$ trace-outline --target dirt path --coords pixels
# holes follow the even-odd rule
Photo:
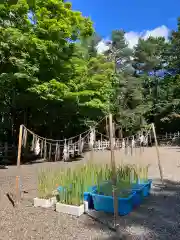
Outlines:
[[[14,192],[15,186],[15,177],[17,174],[17,167],[11,166],[7,169],[0,169],[0,239],[7,240],[45,239],[49,240],[62,239],[115,239],[115,235],[106,227],[92,220],[85,215],[79,218],[72,217],[67,215],[59,214],[51,210],[45,210],[33,208],[31,199],[38,194],[36,192],[37,184],[37,171],[43,168],[52,168],[72,166],[85,163],[91,155],[87,153],[86,158],[82,161],[67,163],[60,162],[54,163],[38,163],[30,165],[25,165],[21,166],[21,172],[23,188],[27,193],[21,206],[14,209],[5,196],[6,192]],[[132,239],[180,239],[180,227],[179,223],[180,215],[180,187],[178,183],[180,180],[180,168],[178,167],[180,163],[180,148],[160,148],[160,154],[163,167],[164,177],[166,179],[167,187],[164,191],[159,183],[159,173],[157,163],[157,158],[155,148],[147,148],[140,154],[139,148],[134,156],[126,156],[120,151],[115,152],[116,163],[122,162],[150,164],[149,172],[149,176],[154,180],[154,184],[151,196],[148,201],[128,216],[119,218],[120,226],[131,234]],[[101,163],[105,163],[110,162],[110,152],[105,151],[103,152],[94,152],[93,161]],[[104,219],[108,222],[112,222],[112,215],[106,215],[99,213],[99,218]]]

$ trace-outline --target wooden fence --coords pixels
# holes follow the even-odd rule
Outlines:
[[[167,133],[164,135],[158,135],[157,138],[158,142],[160,146],[167,145],[180,145],[180,132],[175,132],[177,133]],[[110,142],[107,140],[99,140],[95,142],[93,149],[96,151],[100,150],[104,150],[110,148]],[[122,140],[117,139],[115,140],[114,138],[115,144],[114,142],[115,149],[119,149],[122,148]],[[139,147],[139,142],[136,142],[134,145],[135,149],[137,147]],[[131,139],[128,144],[127,143],[128,147],[131,147]]]
[[[13,158],[16,158],[17,148],[17,147],[11,144],[9,144],[6,142],[2,143],[0,143],[0,164],[7,163]]]
[[[10,144],[9,144],[6,142],[2,143],[1,141],[0,146],[0,165],[5,164],[12,161],[16,161],[17,151],[17,146]],[[180,145],[180,132],[175,132],[177,133],[167,133],[163,135],[158,135],[157,138],[159,145],[167,145],[165,146],[172,145]],[[95,152],[96,151],[105,150],[110,148],[110,144],[109,140],[105,139],[101,140],[97,140],[95,143],[93,148]],[[122,140],[116,139],[113,140],[115,141],[114,143],[115,149],[121,149],[122,147]],[[71,145],[69,151],[70,152],[72,151],[70,150],[77,152],[79,151],[79,145],[78,143],[73,147],[76,149],[72,149]],[[131,147],[131,140],[128,145],[130,145],[127,147]],[[137,145],[133,146],[136,147],[139,145],[136,142]]]
[[[106,140],[103,141],[99,140],[95,142],[93,149],[96,151],[100,150],[104,150],[110,148],[110,141]],[[114,144],[115,148],[121,148],[122,146],[122,141],[118,140],[113,140],[115,141]]]
[[[161,140],[171,140],[176,138],[180,138],[180,132],[177,132],[173,133],[167,133],[164,135],[158,135],[157,138]]]

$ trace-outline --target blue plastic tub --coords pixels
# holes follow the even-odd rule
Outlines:
[[[132,186],[132,190],[136,192],[136,193],[133,198],[133,206],[136,207],[140,205],[144,199],[145,198],[150,194],[151,186],[152,182],[153,181],[149,179],[146,183],[134,184]]]
[[[133,209],[137,207],[143,202],[144,198],[148,196],[150,192],[152,180],[150,178],[148,181],[144,183],[142,182],[138,184],[132,184],[131,189],[133,193],[134,193],[131,199]],[[96,210],[101,208],[101,207],[99,208],[95,202],[97,201],[97,197],[93,197],[93,194],[90,193],[90,199],[92,198],[94,205],[94,207]],[[121,209],[119,210],[120,215],[125,215],[129,213],[128,209],[123,212]],[[123,202],[124,205],[124,201],[121,201],[119,199],[118,203],[120,201],[119,206],[122,206],[122,202]],[[110,210],[106,209],[106,213],[107,212],[111,212],[113,211],[112,209]],[[103,197],[107,197],[107,196],[99,195],[99,200],[101,196]],[[105,207],[101,206],[104,208],[98,211],[105,211],[103,210]],[[111,201],[107,199],[109,198],[106,199],[107,203],[108,204],[108,200],[109,201]],[[109,181],[107,181],[102,184],[105,184]],[[94,186],[92,187],[97,189],[98,188]],[[123,200],[124,200],[124,198],[120,198]],[[90,192],[93,192],[93,188],[92,191]],[[110,198],[112,197],[110,196],[109,196]],[[107,209],[107,207],[109,205],[106,206]],[[126,209],[126,206],[125,207]]]
[[[151,188],[152,182],[152,181],[150,178],[146,183],[142,184],[144,185],[143,190],[143,196],[145,197],[149,196]]]
[[[88,208],[90,209],[94,209],[94,205],[92,197],[92,192],[96,190],[97,188],[97,186],[92,186],[88,188],[88,192],[84,192],[84,201],[87,201],[88,203]]]
[[[149,179],[146,183],[142,183],[144,182],[137,184],[133,184],[132,186],[132,190],[136,192],[136,193],[133,199],[133,206],[136,207],[140,205],[145,197],[147,197],[150,193],[151,186],[152,180]]]
[[[65,188],[61,186],[60,185],[57,189],[58,192],[63,192],[61,191],[65,190]]]
[[[132,188],[133,191],[135,191],[135,195],[133,197],[133,201],[132,199],[133,203],[133,206],[134,208],[139,206],[142,202],[144,197],[143,194],[144,185],[141,185],[135,184]]]
[[[88,189],[88,193],[89,192],[91,193],[97,189],[97,186],[96,185],[92,186],[91,185]]]
[[[88,208],[90,209],[94,209],[94,205],[91,193],[89,192],[84,192],[84,201],[88,202]]]
[[[95,190],[92,194],[92,197],[94,205],[94,209],[98,211],[103,211],[109,213],[114,213],[114,201],[112,196],[106,196],[97,194]],[[118,211],[119,215],[123,216],[129,214],[133,209],[133,198],[136,193],[132,191],[128,198],[118,198]]]
[[[137,186],[135,185],[143,186],[143,197],[147,197],[150,193],[152,182],[152,180],[150,179],[145,182],[141,182],[137,184],[134,185]],[[133,188],[133,189],[134,190],[136,187]]]

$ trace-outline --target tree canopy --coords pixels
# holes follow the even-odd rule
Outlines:
[[[171,34],[168,41],[161,37],[157,38],[139,39],[138,43],[133,49],[129,49],[124,30],[112,30],[111,40],[107,42],[108,50],[100,55],[97,50],[97,45],[102,39],[93,28],[93,22],[79,12],[72,9],[71,3],[61,0],[39,0],[33,1],[19,0],[11,1],[0,4],[0,53],[1,57],[0,72],[0,109],[1,139],[16,141],[19,125],[23,124],[43,136],[48,136],[55,139],[72,136],[79,133],[110,112],[114,113],[114,119],[123,130],[124,134],[132,133],[136,131],[145,123],[155,122],[158,132],[180,130],[180,47],[180,18],[178,22],[178,29]]]

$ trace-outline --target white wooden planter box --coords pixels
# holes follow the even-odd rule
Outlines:
[[[82,215],[85,211],[86,209],[87,211],[87,204],[85,201],[84,204],[80,205],[81,206],[69,205],[61,203],[57,202],[59,203],[56,203],[56,211],[62,213],[70,214],[71,215],[78,216],[78,217]]]
[[[55,206],[56,202],[57,202],[56,197],[51,197],[53,198],[47,199],[34,198],[34,206],[37,207],[49,208]]]

